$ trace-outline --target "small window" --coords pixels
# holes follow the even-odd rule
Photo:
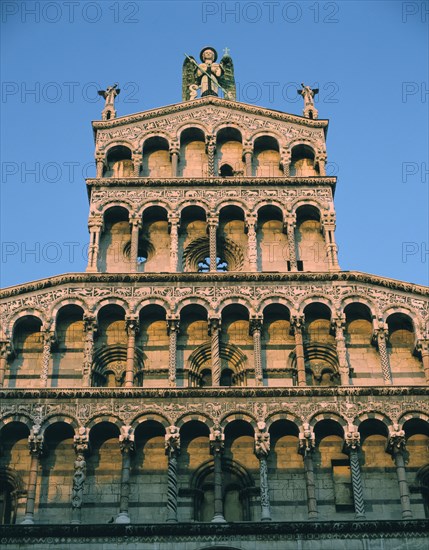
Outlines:
[[[234,171],[231,165],[227,164],[225,164],[221,166],[220,171],[220,176],[223,177],[230,177],[234,176]]]

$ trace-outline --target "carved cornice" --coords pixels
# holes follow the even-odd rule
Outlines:
[[[227,108],[247,114],[263,116],[276,120],[293,123],[311,128],[324,128],[326,133],[329,121],[325,119],[311,119],[296,115],[286,113],[235,101],[231,101],[216,97],[206,97],[186,102],[182,102],[133,114],[115,118],[108,121],[93,121],[92,124],[95,134],[97,130],[115,128],[129,124],[181,112],[189,111],[202,108],[208,105],[216,105],[220,107]]]
[[[335,189],[337,178],[324,176],[298,177],[287,177],[283,176],[277,177],[230,177],[226,178],[218,177],[202,177],[188,178],[181,177],[173,178],[149,178],[139,177],[117,178],[108,177],[104,178],[87,178],[86,183],[89,188],[94,187],[133,187],[137,186],[152,187],[189,187],[220,186],[224,187],[237,186],[312,186],[329,186]]]
[[[317,283],[363,283],[393,290],[416,294],[423,296],[429,296],[429,288],[424,286],[355,271],[344,271],[336,273],[320,272],[259,273],[241,272],[181,273],[114,273],[71,273],[60,275],[6,288],[0,291],[0,300],[29,292],[76,283],[108,284],[116,283],[147,284],[157,283],[171,285],[175,283],[198,283],[210,286],[215,283],[221,283],[225,286],[229,283],[281,283],[287,285],[304,282]]]
[[[152,544],[156,542],[187,543],[194,537],[197,541],[222,542],[233,540],[274,541],[287,539],[296,540],[297,534],[302,539],[320,541],[321,535],[325,539],[347,539],[354,540],[364,538],[378,539],[393,538],[412,540],[413,536],[418,539],[427,538],[427,520],[384,520],[380,521],[320,521],[258,522],[209,523],[187,522],[183,523],[109,524],[91,524],[73,525],[69,524],[31,525],[0,525],[0,537],[4,545],[30,544],[65,545],[63,544],[88,545],[92,543],[129,544],[147,542]]]
[[[108,399],[112,398],[152,399],[159,401],[163,399],[212,398],[279,398],[286,397],[299,398],[369,396],[429,396],[429,386],[423,382],[421,386],[416,385],[412,386],[356,386],[320,387],[316,386],[300,387],[233,387],[217,388],[213,387],[201,388],[197,387],[179,388],[77,388],[0,388],[0,399],[39,399],[44,398],[49,400],[87,398],[92,399],[97,398]]]

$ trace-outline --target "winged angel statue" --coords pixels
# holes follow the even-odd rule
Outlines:
[[[191,100],[196,98],[200,89],[201,97],[210,95],[214,96],[218,96],[219,88],[223,91],[225,99],[236,100],[236,89],[233,62],[226,47],[224,51],[224,55],[219,63],[216,63],[218,55],[215,49],[211,47],[204,47],[200,54],[201,63],[199,65],[192,56],[186,55],[183,65],[182,76],[182,100],[185,101]]]

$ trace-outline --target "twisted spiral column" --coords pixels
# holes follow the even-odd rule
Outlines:
[[[257,272],[257,247],[256,224],[256,216],[248,216],[246,220],[246,224],[248,240],[248,248],[249,268],[251,272]]]
[[[180,451],[180,436],[179,429],[175,426],[170,426],[167,430],[165,438],[165,451],[168,458],[167,487],[167,515],[166,522],[177,522],[177,512],[178,490],[177,472],[178,458]]]
[[[206,147],[208,158],[208,177],[214,177],[215,175],[215,155],[216,147],[215,136],[207,136],[206,141]]]
[[[209,321],[209,334],[211,337],[211,351],[212,373],[212,386],[219,386],[220,384],[221,367],[220,352],[220,339],[219,335],[220,331],[220,318],[211,318]]]
[[[345,452],[349,454],[352,484],[354,506],[356,519],[365,519],[365,507],[363,491],[361,471],[358,452],[360,444],[360,436],[359,432],[354,431],[350,431],[346,434],[345,441]]]
[[[388,329],[384,326],[380,326],[375,330],[374,335],[376,340],[379,353],[382,372],[383,377],[385,384],[392,384],[392,378],[390,364],[387,349]]]

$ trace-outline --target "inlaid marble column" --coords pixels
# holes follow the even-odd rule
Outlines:
[[[42,387],[48,387],[48,380],[51,363],[51,354],[52,348],[55,342],[55,335],[53,331],[47,330],[43,330],[42,333],[43,340],[42,363],[40,378]]]
[[[281,154],[280,159],[280,163],[283,171],[283,175],[290,178],[291,151],[282,151]]]
[[[86,478],[86,455],[89,449],[89,430],[83,426],[79,427],[77,435],[74,436],[74,447],[76,455],[74,466],[74,472],[72,486],[72,499],[71,501],[72,511],[71,524],[81,524],[81,512],[83,500],[83,495],[84,485]]]
[[[133,177],[138,178],[140,175],[140,170],[142,165],[143,157],[142,153],[140,151],[136,151],[132,153],[133,171]]]
[[[212,135],[208,135],[206,138],[206,149],[208,157],[208,177],[215,177],[215,162],[216,142],[216,138]]]
[[[168,220],[168,226],[170,234],[170,271],[174,273],[178,271],[179,245],[179,227],[180,219],[178,215],[175,213],[169,215]]]
[[[142,221],[140,216],[134,216],[136,217],[131,217],[130,221],[131,229],[131,235],[130,258],[129,257],[130,265],[130,272],[134,273],[137,272],[138,245],[139,243],[139,232],[142,225]]]
[[[176,316],[168,316],[167,321],[167,333],[169,337],[169,385],[175,388],[176,384],[176,377],[177,345],[177,339],[179,331],[180,325],[180,318]]]
[[[121,426],[121,433],[119,437],[119,443],[122,456],[121,482],[120,489],[120,498],[119,513],[115,519],[115,523],[127,524],[130,523],[129,510],[130,477],[131,453],[134,449],[134,434],[130,425]]]
[[[405,434],[404,430],[400,430],[398,425],[394,425],[390,432],[386,450],[393,458],[395,465],[398,482],[402,512],[402,519],[411,519],[413,516],[411,509],[409,486],[406,478],[405,461],[406,445]]]
[[[287,239],[289,256],[290,270],[294,272],[298,271],[297,255],[296,250],[296,240],[295,236],[296,220],[296,213],[292,214],[288,214],[285,219]]]
[[[305,360],[304,355],[303,333],[304,327],[304,316],[291,316],[291,330],[294,335],[295,339],[295,353],[296,359],[297,381],[298,386],[306,386]]]
[[[257,272],[257,237],[256,233],[257,223],[257,219],[256,215],[247,215],[246,218],[246,226],[248,241],[248,252],[249,270],[252,272]]]
[[[248,177],[252,177],[253,173],[252,166],[253,153],[253,149],[251,145],[245,145],[243,148],[243,156],[245,164],[245,176]]]
[[[0,388],[4,387],[5,383],[4,383],[7,366],[9,357],[12,355],[12,347],[10,341],[6,340],[0,342]]]
[[[259,460],[260,472],[260,491],[261,513],[261,521],[271,521],[271,516],[269,492],[268,473],[267,458],[270,451],[270,436],[267,430],[264,422],[258,423],[258,431],[255,432],[255,454]]]
[[[94,345],[95,337],[97,329],[96,318],[89,316],[84,316],[84,353],[82,375],[82,383],[85,388],[91,386],[91,381],[93,361],[94,349]]]
[[[345,315],[341,315],[337,317],[332,319],[332,327],[334,331],[335,335],[337,355],[338,360],[341,385],[350,385],[350,375],[348,362],[347,357],[347,352],[344,334],[345,322]]]
[[[388,330],[387,324],[381,323],[375,328],[373,335],[373,339],[375,340],[379,353],[382,373],[385,384],[392,384],[392,378],[389,358],[387,350]]]
[[[209,236],[209,252],[210,264],[209,268],[210,272],[217,272],[217,236],[218,220],[217,216],[210,216],[207,221],[208,232]]]
[[[170,149],[169,148],[171,163],[171,173],[172,177],[178,177],[178,168],[180,156],[180,146],[178,142],[174,142],[173,144],[172,142]]]
[[[365,519],[365,507],[363,495],[363,491],[361,471],[359,460],[360,435],[358,431],[354,430],[350,430],[345,435],[344,452],[349,454],[352,485],[354,507],[355,511],[355,519]]]
[[[335,272],[340,270],[338,262],[338,249],[335,240],[335,213],[330,211],[323,213],[322,220],[322,232],[324,236],[325,242],[325,246],[326,256],[328,263],[328,269]]]
[[[318,517],[317,503],[315,485],[313,458],[313,453],[315,449],[315,436],[313,431],[308,424],[304,424],[302,430],[299,434],[299,447],[298,452],[303,456],[304,466],[304,472],[306,487],[307,497],[308,519],[317,519]]]
[[[255,316],[250,318],[249,329],[250,327],[250,333],[253,338],[253,346],[255,377],[255,383],[258,387],[263,385],[263,371],[262,367],[261,344],[261,335],[263,320],[263,316]]]
[[[172,523],[178,521],[177,514],[178,489],[177,470],[178,458],[180,451],[180,432],[178,427],[174,426],[169,426],[166,431],[165,440],[165,451],[168,458],[167,489],[167,514],[166,521]]]
[[[220,429],[214,429],[210,434],[210,451],[213,456],[214,462],[214,515],[212,521],[214,523],[221,523],[225,522],[223,507],[223,495],[222,472],[222,456],[224,449],[224,443],[225,437],[223,433]]]
[[[208,325],[209,335],[211,338],[211,355],[212,377],[212,386],[219,386],[220,384],[221,369],[220,346],[220,338],[221,322],[220,318],[212,317],[209,321]]]
[[[101,217],[97,216],[89,219],[88,225],[90,234],[90,239],[88,251],[88,259],[87,272],[97,272],[98,268],[99,247],[100,243],[100,237],[103,225],[103,221]]]
[[[127,356],[126,365],[125,378],[124,387],[133,387],[134,383],[135,357],[135,347],[136,335],[139,329],[138,319],[134,317],[127,317],[126,320],[126,329],[128,338],[127,343]]]
[[[44,440],[43,436],[40,432],[40,426],[34,426],[31,431],[28,440],[29,450],[31,458],[27,489],[27,493],[24,520],[20,523],[25,524],[34,524],[34,515],[35,499],[39,466],[41,456],[43,452]]]
[[[424,372],[425,376],[426,383],[429,384],[429,339],[420,339],[417,344],[417,348],[420,353]]]

